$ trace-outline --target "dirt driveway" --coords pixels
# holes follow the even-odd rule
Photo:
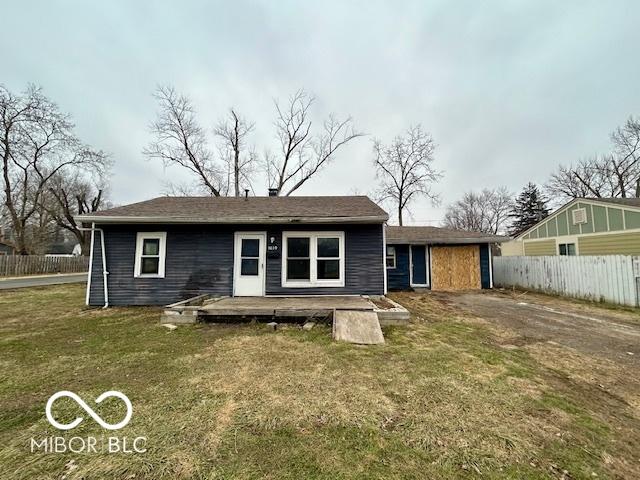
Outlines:
[[[448,305],[455,306],[487,321],[512,330],[519,335],[517,340],[521,345],[544,342],[574,349],[581,353],[597,355],[619,364],[640,367],[640,314],[631,311],[607,309],[602,307],[589,305],[585,303],[530,293],[494,290],[481,292],[447,293],[433,292],[434,297]]]

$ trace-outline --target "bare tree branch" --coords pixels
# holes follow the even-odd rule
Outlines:
[[[221,142],[220,149],[222,158],[226,165],[227,192],[231,190],[230,183],[233,182],[233,194],[237,197],[241,195],[244,188],[251,188],[251,180],[255,170],[256,160],[257,156],[254,150],[247,150],[247,138],[254,129],[255,125],[253,123],[249,123],[237,113],[234,109],[230,109],[228,117],[220,121],[214,130],[214,134],[219,138]]]
[[[404,136],[397,136],[390,145],[384,145],[378,140],[374,140],[374,163],[380,184],[377,196],[379,201],[391,201],[396,205],[399,225],[403,225],[403,214],[413,199],[419,196],[425,196],[435,203],[439,202],[439,196],[432,191],[432,185],[440,180],[443,173],[436,171],[433,167],[435,145],[430,135],[422,130],[420,124],[409,128]]]
[[[156,138],[142,152],[149,157],[162,160],[165,166],[178,165],[193,173],[212,195],[219,196],[223,177],[222,173],[215,163],[211,153],[207,146],[206,135],[196,119],[195,110],[189,98],[183,95],[178,94],[173,87],[161,86],[157,90],[154,96],[158,102],[160,110],[155,121],[151,124],[150,129]]]
[[[319,133],[312,133],[312,122],[310,118],[310,111],[315,99],[303,90],[299,90],[290,98],[287,107],[282,106],[279,102],[275,101],[276,115],[275,125],[277,138],[280,144],[281,157],[277,157],[269,152],[265,153],[263,160],[270,186],[276,189],[278,195],[291,195],[333,160],[337,151],[350,142],[364,134],[355,130],[352,118],[348,117],[344,120],[339,120],[333,115],[323,122],[322,129]]]
[[[102,152],[97,152],[82,144],[75,134],[73,125],[68,115],[62,113],[56,105],[43,95],[41,89],[30,85],[23,94],[15,95],[0,85],[0,162],[2,162],[3,198],[13,235],[13,241],[18,252],[22,254],[28,253],[32,248],[34,238],[41,238],[43,229],[47,229],[52,220],[49,210],[43,206],[52,178],[73,175],[79,171],[98,173],[104,172],[108,167],[107,156]]]
[[[504,186],[493,190],[485,189],[478,193],[474,192],[466,192],[461,199],[448,206],[444,216],[443,225],[448,228],[496,234],[505,232],[509,215],[513,207],[513,195]]]
[[[557,198],[564,202],[575,198],[590,197],[628,197],[634,195],[640,176],[640,121],[630,116],[623,126],[616,129],[610,136],[612,143],[612,153],[601,156],[596,156],[581,160],[570,166],[560,166],[547,183],[546,188],[552,198]]]

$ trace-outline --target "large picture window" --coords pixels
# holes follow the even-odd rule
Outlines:
[[[344,232],[283,232],[283,241],[282,285],[286,287],[309,287],[318,286],[337,287],[344,286]]]
[[[166,232],[139,232],[137,235],[134,277],[164,278],[165,270],[166,244]]]

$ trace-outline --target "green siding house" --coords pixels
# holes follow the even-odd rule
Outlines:
[[[543,255],[640,255],[640,198],[579,198],[571,201],[534,226],[520,234],[511,241],[502,244],[502,256],[524,255],[528,256]]]

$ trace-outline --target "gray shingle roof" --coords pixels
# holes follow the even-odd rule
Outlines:
[[[497,243],[509,240],[507,237],[482,233],[428,226],[388,226],[386,230],[386,243],[418,243],[441,244],[461,244],[484,243]]]
[[[388,219],[386,212],[366,196],[324,196],[304,197],[300,196],[280,197],[208,197],[159,197],[150,200],[118,207],[77,217],[78,221],[102,223],[156,223],[160,222],[173,223],[273,223],[293,221],[316,223],[326,222],[335,223],[342,221],[382,223]]]

